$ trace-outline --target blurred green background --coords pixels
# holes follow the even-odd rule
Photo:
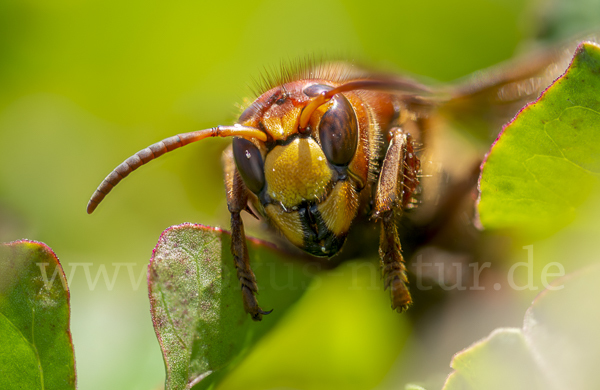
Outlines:
[[[145,268],[158,237],[166,227],[188,221],[228,228],[228,218],[219,157],[228,140],[210,139],[161,158],[125,180],[90,217],[84,212],[87,200],[104,176],[129,155],[156,141],[178,133],[234,122],[243,97],[252,97],[248,87],[266,68],[277,67],[281,61],[314,54],[347,58],[382,69],[402,71],[439,81],[450,81],[514,56],[522,42],[539,33],[562,36],[586,26],[547,27],[563,4],[524,0],[338,1],[330,0],[287,2],[271,0],[247,2],[64,1],[1,0],[0,11],[0,242],[26,238],[45,242],[54,249],[71,279],[72,323],[79,389],[147,389],[159,387],[165,375],[148,311]],[[316,286],[222,387],[268,388],[273,387],[330,388],[334,382],[349,388],[372,388],[392,380],[418,380],[418,374],[402,376],[400,368],[423,352],[407,320],[389,310],[387,295],[378,289],[348,294],[352,271],[323,275]],[[90,288],[103,264],[112,283],[115,263],[130,263],[131,276],[124,265],[110,288],[101,276],[94,288]],[[464,340],[445,340],[455,351],[489,332],[488,328]],[[251,225],[250,233],[260,233]]]

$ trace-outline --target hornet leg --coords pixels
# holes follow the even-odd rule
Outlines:
[[[400,241],[397,228],[397,224],[402,214],[403,209],[410,204],[413,195],[418,185],[417,174],[420,168],[420,163],[414,151],[412,137],[400,128],[392,128],[392,137],[381,170],[375,198],[374,212],[372,218],[381,222],[380,246],[379,251],[385,290],[390,288],[392,309],[402,312],[406,310],[412,303]]]
[[[231,249],[234,259],[238,279],[240,283],[245,311],[250,314],[254,321],[260,321],[263,315],[271,312],[262,310],[259,306],[256,297],[258,290],[255,276],[250,266],[249,258],[243,223],[240,213],[247,208],[247,189],[239,173],[236,169],[231,148],[226,150],[223,158],[225,167],[225,180],[228,208],[231,214]]]

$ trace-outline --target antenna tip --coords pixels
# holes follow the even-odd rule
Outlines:
[[[93,212],[96,208],[98,204],[99,203],[93,202],[91,199],[88,203],[87,208],[86,210],[88,214],[94,213]]]

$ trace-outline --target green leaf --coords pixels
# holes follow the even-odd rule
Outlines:
[[[273,313],[264,317],[261,322],[253,322],[248,314],[244,311],[240,289],[230,249],[230,234],[220,230],[192,224],[184,224],[167,229],[162,235],[154,251],[149,270],[148,278],[152,316],[156,333],[163,352],[166,370],[166,389],[207,388],[216,383],[239,362],[252,345],[278,322],[285,310],[301,296],[313,277],[307,266],[289,262],[282,258],[282,253],[263,243],[249,241],[249,254],[259,287],[258,301],[265,310],[274,309]]]
[[[474,390],[466,381],[457,371],[453,371],[448,377],[444,385],[444,390]]]
[[[472,389],[487,389],[491,390],[498,389],[527,390],[536,388],[536,368],[531,356],[529,355],[524,337],[520,329],[496,329],[491,335],[459,353],[453,358],[451,366],[457,372],[450,385],[446,384],[443,390],[452,390],[465,388]]]
[[[0,246],[0,389],[75,389],[74,353],[69,326],[70,315],[69,300],[69,293],[63,271],[58,259],[46,244],[23,240]]]
[[[523,331],[533,356],[548,380],[556,389],[580,389],[597,388],[600,381],[598,366],[600,362],[600,309],[596,300],[600,295],[600,265],[594,265],[554,281],[548,289],[543,291],[535,300],[525,315]]]
[[[528,105],[506,126],[489,153],[483,167],[480,183],[479,214],[482,226],[493,229],[510,229],[528,237],[537,237],[552,234],[569,223],[577,216],[578,208],[599,184],[600,160],[600,48],[592,43],[581,43],[577,49],[572,62],[565,74],[555,81],[540,97],[537,101]]]
[[[600,294],[600,266],[596,265],[572,275],[555,280],[551,285],[538,296],[526,313],[523,329],[497,329],[489,336],[455,355],[450,366],[456,370],[449,376],[443,390],[478,389],[546,390],[551,389],[595,389],[600,379],[597,370],[600,359],[600,310],[595,300]]]
[[[419,385],[415,384],[407,384],[404,389],[405,390],[426,390],[425,388]]]

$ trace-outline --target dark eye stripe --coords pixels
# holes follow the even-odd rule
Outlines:
[[[264,162],[259,150],[252,142],[243,138],[235,137],[233,140],[232,144],[234,159],[238,170],[247,187],[254,193],[257,194],[262,190],[265,184],[264,167]]]
[[[335,165],[347,165],[353,158],[357,148],[358,140],[358,126],[356,116],[353,108],[347,99],[343,95],[339,94],[333,98],[333,104],[326,112],[321,119],[319,126],[319,133],[322,149],[328,160]]]

